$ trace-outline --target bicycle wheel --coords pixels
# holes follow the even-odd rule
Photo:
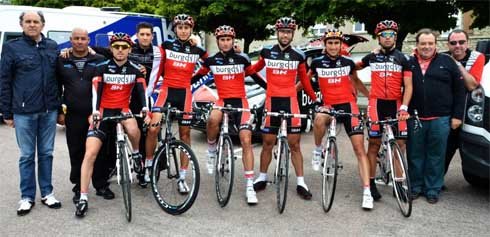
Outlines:
[[[288,183],[289,167],[289,161],[290,155],[287,140],[286,138],[280,138],[281,145],[278,149],[279,153],[278,152],[277,163],[276,177],[275,179],[277,195],[277,205],[279,213],[283,213],[286,204],[287,196]]]
[[[125,215],[128,222],[130,222],[132,217],[131,193],[131,186],[129,164],[129,159],[126,148],[124,142],[120,142],[118,145],[119,152],[118,153],[119,157],[120,177],[120,186],[121,186],[124,205],[126,211]]]
[[[169,150],[167,153],[165,149],[161,149],[154,159],[152,167],[151,182],[152,192],[159,206],[166,212],[173,215],[177,215],[185,213],[193,204],[198,194],[200,181],[200,174],[198,162],[194,153],[188,145],[181,141],[177,140],[169,142]],[[189,161],[188,166],[185,172],[181,169],[181,160],[186,159]],[[186,185],[187,192],[183,192],[179,187],[182,183]],[[161,169],[161,163],[166,162],[165,169]]]
[[[336,142],[333,138],[328,141],[328,150],[326,150],[324,156],[325,158],[323,164],[323,170],[322,174],[323,178],[322,185],[322,203],[323,209],[326,213],[331,209],[333,202],[335,193],[338,171],[338,152]]]
[[[221,207],[225,207],[229,200],[232,192],[234,176],[234,154],[233,145],[231,139],[227,134],[223,138],[221,146],[218,149],[218,155],[216,163],[215,181],[216,193],[218,202]]]
[[[377,181],[378,179],[382,180],[385,184],[387,186],[390,180],[390,176],[391,172],[390,173],[389,167],[387,167],[386,159],[384,151],[380,151],[377,156],[377,162],[378,168],[376,171],[376,177]]]
[[[399,146],[395,141],[390,142],[392,162],[390,163],[391,169],[391,177],[393,181],[393,187],[395,196],[397,200],[398,205],[402,213],[405,217],[409,217],[411,214],[412,206],[412,202],[410,194],[410,183],[407,170],[407,164]]]

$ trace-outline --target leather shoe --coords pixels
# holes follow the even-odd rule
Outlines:
[[[115,198],[115,194],[111,191],[109,187],[104,187],[106,188],[101,188],[96,190],[96,194],[97,196],[101,196],[105,199],[108,200],[113,199]]]

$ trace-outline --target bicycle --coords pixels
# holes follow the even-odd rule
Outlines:
[[[264,109],[262,119],[262,125],[264,125],[266,116],[275,117],[279,117],[281,121],[280,124],[280,128],[277,135],[277,144],[273,154],[276,161],[276,164],[274,174],[274,178],[273,182],[276,186],[277,203],[277,207],[280,214],[282,214],[285,208],[287,197],[288,182],[289,170],[290,150],[287,138],[287,118],[302,118],[307,120],[306,132],[308,132],[311,126],[311,109],[309,114],[297,114],[287,113],[283,111],[275,112],[269,112]]]
[[[381,140],[381,148],[378,154],[377,163],[379,167],[379,173],[375,179],[382,179],[385,184],[389,184],[391,180],[393,184],[393,191],[398,205],[403,216],[408,217],[411,215],[412,205],[412,199],[410,193],[411,188],[407,168],[407,163],[404,155],[395,139],[392,127],[399,122],[399,119],[387,118],[388,119],[373,122],[369,121],[368,123],[376,125],[381,125],[383,128],[383,132]],[[414,115],[408,119],[415,119],[415,130],[421,127],[421,125],[417,111],[414,111]]]
[[[150,181],[154,197],[160,207],[166,212],[173,215],[179,215],[185,213],[193,204],[198,194],[200,183],[200,173],[198,161],[196,156],[189,145],[180,140],[177,140],[171,129],[173,121],[177,116],[192,115],[196,115],[196,112],[187,112],[181,111],[168,104],[163,109],[164,115],[159,124],[165,124],[165,133],[159,141],[157,150],[154,157],[151,172]],[[186,158],[189,162],[184,180],[181,177],[181,161]],[[188,180],[191,184],[189,190],[182,192],[179,189],[179,185],[188,184]],[[161,174],[163,175],[164,179],[160,179]]]
[[[322,159],[322,165],[323,169],[321,174],[322,176],[322,206],[324,211],[327,212],[331,209],[334,199],[336,187],[337,178],[339,169],[343,169],[343,165],[339,161],[337,145],[336,141],[337,129],[337,117],[355,117],[359,118],[360,122],[361,130],[363,129],[363,113],[357,114],[350,113],[346,113],[342,110],[328,109],[330,110],[322,110],[320,106],[314,109],[316,113],[321,113],[326,114],[331,116],[330,124],[327,131],[327,135],[323,142]]]
[[[223,114],[222,124],[220,130],[217,146],[217,158],[215,161],[215,184],[217,200],[221,207],[225,207],[229,201],[232,192],[234,179],[234,163],[236,159],[234,152],[233,144],[230,136],[228,132],[230,128],[229,123],[229,113],[252,112],[249,122],[250,124],[254,119],[254,113],[255,109],[234,108],[229,104],[224,107],[213,105],[212,110],[220,110]],[[233,126],[232,129],[239,129]]]
[[[125,216],[128,222],[131,222],[132,216],[131,191],[131,183],[133,183],[133,179],[134,165],[132,157],[133,151],[131,144],[127,135],[121,122],[127,119],[138,117],[142,117],[142,116],[130,114],[121,114],[123,115],[115,116],[105,117],[101,119],[93,122],[96,123],[106,121],[116,122],[116,165],[117,183],[121,186],[124,205],[126,211]]]

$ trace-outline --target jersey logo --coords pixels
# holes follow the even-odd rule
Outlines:
[[[136,76],[137,75],[131,75],[113,74],[105,74],[104,73],[103,78],[104,83],[108,84],[123,85],[133,84],[135,82]]]
[[[187,63],[196,63],[198,60],[200,56],[197,54],[191,54],[175,52],[170,50],[166,50],[167,59]]]
[[[224,75],[235,74],[239,74],[244,72],[242,64],[238,64],[236,65],[218,66],[210,66],[211,71],[216,75]]]
[[[265,59],[266,67],[274,69],[292,70],[296,70],[298,68],[299,62],[300,61],[295,61],[277,60]]]
[[[350,73],[350,69],[352,69],[348,66],[343,66],[345,67],[335,68],[317,68],[316,70],[319,77],[337,77],[348,76]]]
[[[370,65],[371,71],[379,72],[384,71],[398,72],[402,72],[402,66],[389,62],[385,62],[387,63],[371,63]]]

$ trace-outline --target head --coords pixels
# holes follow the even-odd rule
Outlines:
[[[110,42],[111,51],[116,62],[123,62],[127,60],[128,56],[131,51],[131,46],[132,48],[133,43],[129,35],[125,33],[119,32],[118,33],[114,33],[111,37]]]
[[[389,50],[395,47],[397,38],[398,29],[398,25],[395,21],[389,20],[383,20],[376,25],[375,33],[377,37],[379,45],[385,50]]]
[[[90,40],[87,29],[78,28],[74,28],[70,36],[70,41],[72,45],[72,49],[74,53],[79,54],[86,54],[88,51],[88,47]]]
[[[174,31],[176,34],[179,40],[184,41],[188,40],[192,33],[194,25],[194,21],[192,17],[186,14],[180,14],[176,16],[175,15],[173,22]]]
[[[335,58],[339,56],[341,51],[343,39],[343,35],[342,32],[336,29],[329,29],[324,33],[323,40],[325,47],[325,53],[331,57]]]
[[[436,51],[437,35],[430,29],[420,29],[416,35],[416,48],[419,56],[423,59],[428,59],[432,57],[435,53]]]
[[[456,29],[449,33],[448,38],[447,46],[451,54],[455,59],[459,60],[463,59],[466,55],[466,51],[468,48],[468,35],[465,31],[460,29]]]
[[[41,36],[41,33],[44,27],[45,23],[45,19],[43,13],[40,11],[34,12],[36,11],[28,11],[21,13],[21,14],[19,18],[20,22],[20,26],[21,26],[25,35],[33,39],[34,40],[39,40]]]
[[[153,25],[150,23],[146,22],[142,22],[137,25],[136,30],[137,33],[136,34],[138,40],[138,44],[143,48],[148,48],[152,45],[153,35]]]
[[[289,17],[281,17],[276,21],[275,25],[275,29],[277,33],[277,36],[278,42],[282,47],[286,47],[287,46],[291,43],[294,36],[294,33],[297,26],[295,20]]]
[[[218,47],[222,52],[227,52],[231,50],[233,48],[234,44],[234,40],[236,36],[236,34],[234,28],[230,26],[226,25],[223,25],[216,28],[215,32],[215,36],[217,41]]]

